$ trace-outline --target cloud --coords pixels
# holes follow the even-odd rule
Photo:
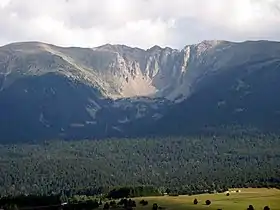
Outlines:
[[[250,39],[267,39],[280,40],[280,0],[163,0],[66,0],[50,0],[46,1],[30,0],[0,0],[0,45],[20,41],[41,41],[64,46],[72,46],[93,47],[107,43],[118,44],[116,43],[146,48],[150,47],[155,44],[165,46],[181,48],[185,45],[199,42],[208,39],[218,39],[238,41]]]

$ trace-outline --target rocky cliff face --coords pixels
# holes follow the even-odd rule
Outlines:
[[[185,131],[184,126],[192,126],[202,127],[208,124],[212,125],[239,123],[253,124],[262,120],[249,117],[258,113],[270,109],[269,116],[264,123],[270,126],[269,122],[277,122],[279,114],[277,98],[269,96],[276,94],[279,89],[275,81],[279,79],[280,43],[263,41],[255,42],[234,43],[223,41],[205,41],[195,45],[187,46],[180,50],[155,46],[150,49],[146,50],[119,45],[105,45],[93,49],[75,48],[63,48],[43,43],[16,43],[0,47],[0,134],[3,141],[9,141],[60,138],[68,139],[91,138],[114,136],[146,135],[147,126],[157,133],[162,133],[158,127],[162,127],[167,132],[175,126]],[[263,104],[264,99],[271,106]],[[265,97],[260,93],[266,93]],[[179,127],[175,125],[181,123]]]
[[[162,97],[173,100],[182,96],[187,97],[191,92],[191,88],[194,83],[204,72],[198,69],[205,64],[202,57],[211,53],[211,49],[216,47],[222,43],[211,41],[192,46],[187,46],[181,51],[168,48],[161,48],[157,46],[150,49],[146,50],[119,45],[106,45],[92,49],[72,48],[61,48],[56,46],[40,43],[18,43],[5,46],[0,49],[1,71],[2,79],[1,88],[3,89],[17,79],[26,76],[39,76],[48,73],[52,73],[64,75],[73,80],[77,80],[97,88],[107,97],[114,98],[123,98],[139,96]]]

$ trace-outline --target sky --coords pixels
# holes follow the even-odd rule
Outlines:
[[[181,48],[189,44],[194,44],[206,40],[226,40],[233,41],[256,40],[280,40],[280,0],[43,0],[0,0],[0,45],[16,42],[29,41],[39,41],[62,46],[94,47],[109,43],[114,44],[122,44],[146,49],[155,45],[166,46],[177,48]]]

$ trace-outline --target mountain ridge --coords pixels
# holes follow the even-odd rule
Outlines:
[[[187,132],[192,128],[199,130],[206,126],[216,126],[240,124],[259,128],[270,127],[277,129],[278,123],[278,99],[272,96],[280,88],[277,84],[280,57],[280,43],[267,41],[249,41],[240,43],[212,40],[193,45],[187,45],[181,50],[156,46],[146,50],[128,47],[124,45],[105,45],[95,48],[61,47],[38,42],[16,43],[0,47],[0,116],[0,132],[5,140],[14,141],[21,138],[26,140],[59,138],[70,139],[147,135],[151,133],[155,135]],[[262,115],[257,113],[261,112],[266,113],[265,121],[261,122]],[[264,99],[267,103],[261,103]]]

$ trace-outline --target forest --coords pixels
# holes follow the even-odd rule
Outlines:
[[[108,193],[118,187],[129,186],[151,186],[157,189],[160,193],[168,191],[175,194],[192,194],[200,192],[209,192],[220,191],[232,187],[280,187],[280,137],[275,135],[260,135],[250,136],[233,135],[229,136],[204,136],[124,139],[91,140],[69,141],[49,141],[41,143],[6,145],[0,145],[0,191],[1,197],[12,195],[52,195],[56,194],[77,195],[98,195]],[[156,193],[152,189],[150,193]]]

